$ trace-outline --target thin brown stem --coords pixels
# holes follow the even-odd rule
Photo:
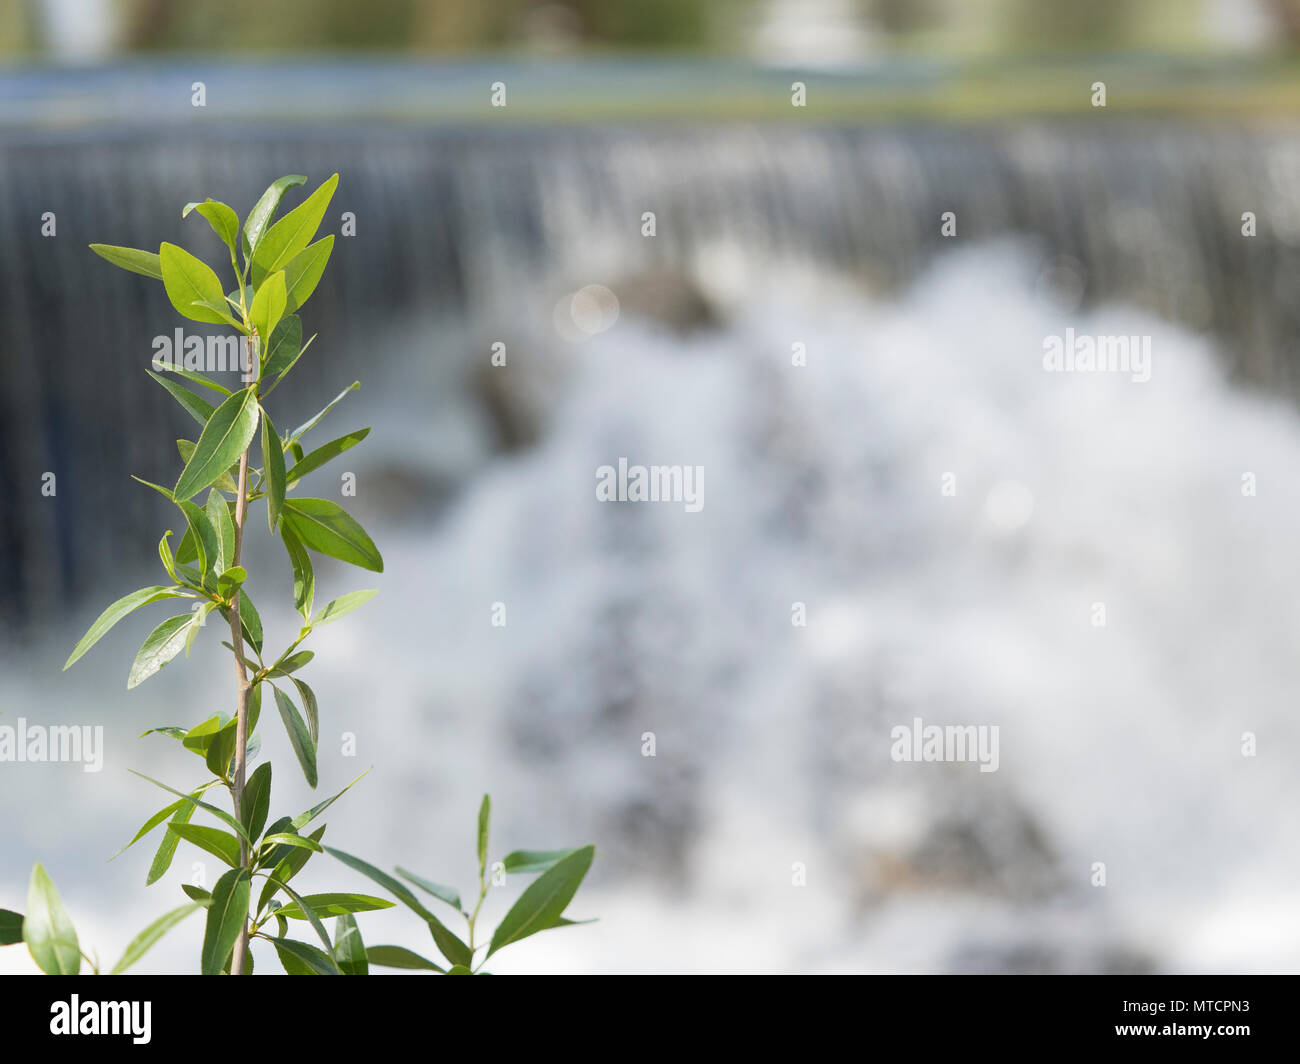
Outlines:
[[[244,643],[240,613],[239,593],[235,593],[229,613],[237,676],[236,693],[236,739],[231,787],[235,820],[242,822],[241,809],[245,780],[249,680],[246,661],[243,650]],[[240,459],[234,518],[234,551],[230,566],[240,565],[243,530],[247,508],[249,451],[246,447]],[[248,944],[248,928],[245,920],[233,950],[230,970],[232,975],[242,975]],[[250,865],[250,856],[247,842],[240,838],[240,865],[247,869]]]

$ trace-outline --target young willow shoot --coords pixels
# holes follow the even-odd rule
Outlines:
[[[594,858],[593,846],[557,851],[515,851],[492,865],[488,877],[489,798],[481,804],[477,833],[479,888],[472,910],[463,905],[457,891],[398,868],[396,877],[351,854],[322,844],[325,826],[310,827],[344,791],[294,816],[271,817],[271,763],[247,771],[258,750],[262,708],[273,703],[308,786],[316,788],[320,707],[315,693],[300,675],[315,655],[303,646],[318,627],[340,620],[375,595],[375,590],[354,590],[317,607],[313,554],[325,555],[373,572],[383,572],[382,556],[367,532],[336,502],[295,493],[302,479],[361,442],[371,430],[356,428],[307,451],[303,440],[359,382],[353,382],[321,411],[286,434],[277,430],[265,402],[309,348],[298,312],[316,289],[333,249],[333,235],[314,239],[339,181],[337,173],[276,221],[283,196],[307,178],[288,175],[272,182],[241,224],[233,208],[211,199],[187,204],[181,214],[204,217],[228,251],[234,286],[228,289],[214,269],[178,245],[164,242],[157,253],[94,243],[90,248],[113,265],[161,281],[174,310],[189,320],[232,328],[242,335],[243,375],[235,390],[176,360],[148,372],[200,426],[195,440],[176,440],[181,467],[173,487],[142,482],[176,506],[182,524],[164,533],[156,548],[168,581],[133,591],[106,608],[71,652],[64,669],[75,663],[118,622],[141,607],[164,602],[181,609],[148,633],[127,674],[132,689],[190,650],[214,612],[227,623],[233,666],[233,714],[214,713],[190,727],[153,727],[201,760],[209,775],[200,783],[177,787],[149,779],[175,799],[148,819],[123,850],[165,823],[164,834],[148,873],[147,885],[163,878],[181,841],[210,854],[228,868],[209,890],[185,884],[188,902],[160,917],[133,940],[111,972],[124,972],[172,927],[197,910],[207,912],[199,969],[204,974],[251,974],[250,938],[268,941],[290,974],[367,974],[372,965],[453,974],[473,974],[502,948],[539,931],[574,923],[562,916]],[[0,945],[25,942],[39,968],[49,974],[78,974],[84,961],[98,974],[99,962],[86,956],[50,875],[37,863],[31,877],[25,915],[0,909]],[[392,900],[352,891],[300,895],[290,884],[314,855],[327,853],[418,914],[430,931],[437,961],[399,945],[365,946],[354,914],[394,907]],[[281,539],[292,571],[294,604],[303,621],[294,639],[278,654],[270,653],[242,557],[251,505],[264,503],[268,531]],[[510,875],[537,875],[489,937],[476,936],[476,923],[490,883],[503,884]],[[460,913],[467,924],[463,939],[423,904],[403,880]],[[291,923],[308,923],[314,942],[289,935]],[[334,917],[333,937],[323,921]]]

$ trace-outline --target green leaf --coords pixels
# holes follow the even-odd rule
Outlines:
[[[348,593],[327,603],[309,622],[313,628],[339,620],[373,598],[378,592],[374,589],[364,589]]]
[[[249,755],[253,753],[251,745],[255,737],[253,733],[259,721],[262,696],[261,682],[251,685],[248,692],[247,713],[247,731],[250,746]]]
[[[277,954],[281,963],[284,973],[291,976],[312,976],[320,974],[333,974],[319,971],[314,967],[306,963],[287,951],[277,948]],[[287,925],[279,928],[282,936],[287,929]],[[271,937],[267,941],[275,941]],[[307,944],[303,944],[305,949]]]
[[[89,244],[90,249],[102,258],[119,267],[135,273],[161,280],[163,276],[159,255],[155,253],[131,248],[101,244]]]
[[[165,570],[173,581],[177,581],[175,562],[169,542],[169,538],[173,533],[168,529],[159,540],[158,549],[160,560]]]
[[[226,396],[232,394],[231,390],[225,386],[198,372],[156,358],[151,364],[153,369],[160,372],[172,373]]]
[[[216,883],[212,892],[212,905],[208,908],[200,971],[205,975],[217,975],[221,973],[247,920],[250,889],[250,874],[247,869],[237,868],[224,873]]]
[[[265,362],[262,373],[263,377],[275,376],[283,373],[298,356],[302,345],[302,326],[300,318],[290,313],[278,323],[271,334],[269,343],[264,346]]]
[[[311,244],[284,265],[287,290],[287,309],[293,311],[303,305],[315,290],[331,255],[334,239],[333,234]]]
[[[342,391],[313,417],[292,432],[288,442],[295,441],[309,431],[336,405],[351,392],[360,388],[360,381],[355,381]]]
[[[268,762],[257,767],[247,780],[242,796],[240,819],[250,839],[258,839],[265,825],[269,810],[270,793],[272,774],[272,765]]]
[[[152,483],[132,474],[133,479],[157,492],[170,502],[176,502],[171,490],[157,484]]]
[[[450,968],[446,974],[451,975],[472,975],[473,973],[471,969],[466,965],[456,965]]]
[[[558,862],[529,886],[502,920],[494,932],[486,957],[490,956],[507,945],[554,926],[573,897],[590,866],[595,854],[594,846],[589,845],[576,850]]]
[[[226,472],[231,465],[239,460],[256,432],[259,407],[254,388],[243,389],[231,396],[218,407],[201,433],[194,452],[184,469],[173,493],[176,499],[189,499]]]
[[[207,601],[198,605],[191,623],[186,630],[186,637],[184,647],[185,657],[189,657],[193,646],[204,626],[207,616],[217,607],[214,602]]]
[[[273,865],[289,855],[290,851],[288,847],[283,845],[278,845],[275,849],[254,859],[255,866],[259,868]],[[292,832],[291,826],[291,818],[283,816],[270,824],[266,829],[266,837],[282,832]],[[263,899],[270,897],[269,892],[263,891]],[[259,904],[258,911],[262,909],[264,905]],[[260,849],[256,852],[261,853]]]
[[[57,889],[41,864],[37,863],[34,867],[29,884],[25,917],[22,923],[22,935],[32,957],[41,971],[48,975],[74,975],[79,973],[81,964],[80,948],[75,928],[63,905]]]
[[[202,907],[207,908],[212,904],[212,896],[210,892],[199,887],[189,884],[182,884],[182,891]]]
[[[274,677],[285,677],[309,663],[315,656],[314,651],[302,650],[277,662],[270,668],[268,675]]]
[[[284,451],[270,418],[263,408],[262,412],[261,443],[266,482],[267,511],[269,531],[275,533],[285,499],[286,481]]]
[[[239,490],[235,477],[237,473],[238,465],[229,470],[213,482],[213,486],[220,490],[235,493]],[[192,441],[179,438],[176,442],[178,452],[183,463],[188,463],[193,454],[196,444]]]
[[[529,874],[545,872],[566,857],[577,851],[572,848],[563,850],[541,851],[530,851],[524,850],[514,851],[506,856],[503,860],[504,871],[508,874]]]
[[[211,564],[215,563],[220,545],[217,531],[208,520],[206,513],[198,505],[187,499],[173,499],[187,521],[187,531],[177,551],[176,562],[196,561],[201,578],[208,572]]]
[[[286,908],[296,908],[300,918],[305,919],[310,923],[323,944],[325,952],[333,964],[335,960],[334,949],[328,934],[320,918],[309,904],[287,884],[279,881],[277,888],[284,891],[291,900],[291,904],[276,911],[276,918],[282,936],[287,929],[287,917]]]
[[[169,618],[157,626],[146,638],[135,658],[128,676],[127,688],[132,689],[158,672],[184,649],[189,626],[194,623],[195,616],[187,613]]]
[[[286,175],[273,182],[265,191],[249,213],[244,224],[244,252],[246,260],[257,247],[265,230],[279,205],[283,196],[288,189],[305,183],[308,179],[303,175]]]
[[[214,740],[223,728],[225,728],[231,719],[223,715],[214,714],[185,733],[181,741],[185,748],[202,756],[206,755]]]
[[[471,964],[471,954],[467,946],[432,913],[426,909],[406,886],[391,876],[357,857],[327,846],[326,852],[381,885],[420,916],[429,927],[435,943],[449,961],[453,964]]]
[[[258,286],[249,310],[249,319],[260,338],[266,339],[271,337],[285,311],[287,298],[284,270],[278,270],[265,278]]]
[[[201,425],[205,425],[215,409],[212,405],[194,394],[188,389],[178,383],[150,370],[146,370],[147,374],[169,392],[186,411]]]
[[[170,823],[168,830],[217,857],[232,868],[240,866],[240,844],[236,837],[219,829],[200,825]]]
[[[176,552],[179,573],[185,576],[193,585],[215,586],[215,579],[205,579],[209,561],[215,561],[218,545],[217,534],[201,509],[187,499],[177,499],[171,490],[133,475],[133,479],[157,492],[180,508],[187,521],[187,530]],[[204,566],[203,572],[190,572],[181,563],[192,560],[199,560],[201,553]],[[227,503],[228,513],[233,509],[233,503]],[[188,445],[188,441],[178,441],[178,445],[184,443]],[[187,593],[184,597],[194,597]]]
[[[353,916],[349,912],[337,916],[335,928],[335,956],[344,975],[369,975],[366,949],[358,926]]]
[[[342,507],[330,500],[308,498],[286,499],[281,519],[307,548],[371,571],[383,572],[383,562],[381,554],[366,532]]]
[[[218,592],[224,596],[229,596],[235,589],[243,584],[247,577],[247,573],[243,566],[234,566],[223,571],[218,577],[217,584]]]
[[[201,808],[228,825],[242,838],[247,842],[251,843],[242,825],[229,814],[217,807],[197,799],[194,794],[186,794],[134,770],[127,770],[158,787],[171,793],[189,803],[191,807]]]
[[[179,835],[170,830],[173,826],[188,823],[196,806],[183,800],[174,804],[175,812],[153,858],[146,880],[146,885],[150,885],[162,878],[170,867],[180,839]]]
[[[259,912],[274,894],[278,884],[285,884],[297,874],[320,848],[319,843],[328,825],[323,825],[304,839],[318,845],[316,851],[309,847],[295,847],[282,841],[265,857],[257,863],[261,866],[273,867],[274,871],[263,889],[258,906]],[[291,822],[288,817],[278,819],[268,830],[268,838],[291,833],[280,829],[289,829]]]
[[[290,559],[294,578],[294,595],[295,607],[305,621],[309,620],[314,600],[314,571],[308,553],[290,527],[282,521],[280,529],[281,536]]]
[[[426,958],[406,948],[394,945],[379,945],[366,948],[366,953],[369,963],[383,967],[411,970],[425,970],[441,973],[445,970]]]
[[[264,231],[253,252],[252,281],[259,286],[264,277],[282,269],[311,242],[328,206],[338,182],[338,175],[334,174],[313,192],[306,200]]]
[[[595,918],[577,921],[561,917],[552,924],[552,928],[558,928],[572,926],[580,926],[593,923],[598,922]]]
[[[287,974],[307,974],[336,975],[341,974],[326,954],[317,947],[299,941],[267,936],[274,945]]]
[[[298,352],[279,373],[274,382],[262,391],[262,397],[266,398],[274,390],[316,339],[318,334],[313,334],[302,346]],[[297,458],[301,457],[301,447],[295,442],[286,442],[286,449]]]
[[[0,946],[17,944],[23,942],[22,929],[23,919],[22,914],[0,908]]]
[[[159,257],[163,282],[169,299],[176,310],[189,319],[210,324],[235,324],[231,315],[223,309],[225,305],[224,290],[216,273],[203,262],[184,249],[171,243],[163,242],[160,247]]]
[[[234,731],[235,719],[223,714],[215,714],[186,731],[181,729],[165,728],[152,729],[144,735],[154,732],[161,732],[179,740],[185,748],[201,757],[205,757],[223,731]],[[205,786],[211,786],[222,781],[213,779]]]
[[[155,733],[163,734],[179,741],[183,740],[187,734],[187,730],[185,729],[173,726],[160,726],[156,728],[149,729],[140,735],[139,739]]]
[[[172,910],[149,925],[128,944],[121,958],[109,974],[122,974],[143,957],[147,951],[173,927],[185,918],[203,906],[197,903],[191,903]]]
[[[366,438],[370,431],[368,427],[351,432],[324,445],[307,454],[292,467],[286,478],[290,485]]]
[[[303,706],[304,714],[313,745],[318,743],[319,720],[318,703],[314,691],[304,682],[295,677],[290,677],[299,693]]]
[[[204,752],[205,764],[212,773],[223,780],[227,778],[231,762],[237,743],[237,721],[231,719],[215,734]]]
[[[259,615],[246,591],[241,587],[239,594],[241,625],[244,635],[260,655],[263,645],[263,629]]]
[[[209,493],[204,510],[209,523],[215,532],[217,550],[215,556],[209,558],[210,570],[214,576],[219,576],[232,561],[235,547],[235,532],[226,499],[215,487]]]
[[[310,837],[305,837],[286,832],[275,832],[267,835],[262,841],[262,848],[269,845],[277,846],[300,847],[315,852],[323,852],[323,848]]]
[[[77,661],[119,621],[140,607],[160,600],[187,597],[176,588],[157,585],[136,590],[114,602],[101,613],[75,647],[63,667],[64,671]]]
[[[477,832],[477,851],[479,859],[481,876],[486,867],[489,838],[491,805],[490,795],[484,794],[478,815]]]
[[[395,869],[399,875],[460,911],[463,907],[459,894],[454,888],[433,882],[406,870],[399,866]]]
[[[192,812],[193,806],[184,801],[177,801],[165,807],[150,817],[138,831],[135,836],[109,859],[111,861],[124,852],[165,820],[182,809]],[[218,784],[218,780],[211,780],[194,792],[196,797],[212,786]],[[151,731],[161,731],[171,733],[177,733],[173,737],[182,736],[186,734],[179,729],[151,729]],[[174,853],[175,841],[173,838],[170,849]]]
[[[371,769],[367,770],[357,777],[336,794],[295,817],[290,823],[291,830],[298,831],[332,804],[365,776]]]
[[[187,802],[179,801],[170,804],[152,815],[137,832],[134,837],[109,859],[111,861],[132,846],[170,816],[184,808],[190,810],[194,809]],[[213,780],[202,786],[194,795],[200,794],[209,787],[214,785],[219,781]],[[185,734],[178,729],[151,729],[151,731],[163,731]]]
[[[208,199],[202,202],[188,203],[181,214],[183,219],[194,209],[209,222],[212,229],[227,246],[233,256],[236,251],[236,242],[239,231],[239,223],[237,213],[225,203]]]
[[[279,688],[272,686],[276,702],[292,746],[301,766],[308,784],[314,789],[317,785],[316,747],[311,738],[310,732],[294,704]]]
[[[303,896],[300,902],[290,904],[280,909],[279,913],[289,919],[308,919],[301,906],[305,905],[319,917],[336,916],[343,914],[379,910],[394,907],[394,903],[383,899],[363,894],[345,893],[320,893]]]
[[[224,296],[221,302],[214,302],[204,299],[195,300],[192,306],[200,312],[210,312],[218,316],[222,321],[243,333],[248,331],[242,324],[233,317],[227,306],[227,301]]]

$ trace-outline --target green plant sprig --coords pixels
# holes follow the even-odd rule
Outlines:
[[[146,883],[153,884],[167,872],[181,840],[219,859],[227,868],[211,888],[184,884],[187,903],[163,915],[133,939],[112,973],[126,971],[167,931],[193,912],[207,911],[199,968],[203,974],[249,974],[252,970],[251,938],[269,941],[289,974],[367,974],[371,965],[468,975],[503,947],[544,929],[572,924],[562,915],[594,858],[594,847],[557,851],[515,851],[498,864],[501,874],[538,874],[485,944],[475,944],[476,921],[488,890],[486,870],[490,799],[484,798],[478,822],[479,897],[472,913],[463,911],[457,893],[398,869],[398,874],[460,911],[468,923],[467,942],[448,929],[402,882],[359,858],[323,845],[324,823],[307,835],[302,831],[357,781],[303,813],[269,822],[272,766],[266,761],[249,774],[246,767],[261,747],[258,726],[268,687],[305,780],[313,790],[318,784],[319,705],[315,692],[298,674],[316,655],[302,646],[320,626],[340,620],[377,594],[373,588],[349,592],[316,609],[313,554],[326,555],[369,571],[383,572],[383,556],[360,524],[333,500],[292,495],[302,479],[364,440],[370,428],[356,429],[305,452],[302,441],[360,382],[353,382],[319,412],[287,434],[278,432],[264,403],[309,349],[298,312],[315,290],[332,252],[334,236],[315,238],[338,183],[337,173],[276,220],[285,192],[307,181],[301,174],[282,177],[269,186],[241,224],[233,208],[212,199],[186,204],[181,216],[202,215],[228,249],[235,287],[228,293],[216,271],[179,245],[163,242],[157,252],[92,243],[91,249],[114,265],[161,281],[172,306],[188,320],[234,328],[244,339],[244,385],[234,390],[193,369],[156,363],[149,374],[201,426],[197,439],[175,441],[182,467],[173,488],[136,479],[171,502],[185,521],[174,551],[168,529],[156,549],[169,583],[139,588],[105,608],[70,654],[65,671],[120,621],[145,605],[184,600],[189,610],[165,619],[147,635],[127,674],[128,690],[143,683],[183,653],[188,657],[210,614],[217,613],[228,623],[235,671],[235,714],[215,713],[191,727],[162,726],[143,733],[165,735],[202,760],[211,777],[186,791],[143,776],[176,799],[150,817],[120,853],[166,822]],[[326,853],[378,883],[425,921],[443,964],[399,946],[365,947],[354,914],[394,907],[393,901],[354,892],[298,895],[292,880],[316,853]],[[249,506],[265,501],[268,531],[284,544],[292,572],[294,604],[303,621],[296,636],[278,655],[266,654],[262,621],[248,589],[252,582],[242,560]],[[74,975],[85,961],[96,974],[100,964],[82,952],[73,924],[48,873],[37,863],[29,885],[26,915],[0,908],[0,946],[24,941],[41,971]],[[320,945],[287,936],[291,919],[309,922]],[[214,787],[227,793],[230,813],[208,800]],[[255,880],[263,881],[255,904],[251,892]],[[336,918],[333,938],[322,921]],[[197,814],[215,823],[192,823]],[[256,446],[262,464],[250,462]]]

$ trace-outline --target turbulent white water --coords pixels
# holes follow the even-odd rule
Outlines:
[[[553,399],[537,446],[482,464],[437,520],[392,518],[371,527],[387,559],[379,599],[322,635],[309,676],[322,701],[322,792],[337,788],[370,763],[376,768],[329,816],[327,843],[469,888],[477,795],[493,791],[500,851],[595,841],[603,856],[569,915],[601,922],[542,935],[504,956],[498,970],[641,970],[1294,969],[1300,962],[1300,923],[1291,900],[1300,862],[1293,831],[1297,620],[1291,590],[1300,525],[1300,422],[1290,406],[1229,388],[1206,342],[1125,306],[1070,312],[1041,297],[1029,253],[1002,245],[949,255],[899,300],[875,302],[854,286],[803,270],[753,275],[736,263],[723,328],[680,338],[625,313],[611,330],[572,345],[538,331],[511,350],[510,372],[544,381]],[[4,852],[0,904],[19,909],[31,860],[45,860],[86,938],[112,957],[147,918],[178,902],[188,856],[141,902],[151,843],[101,865],[156,805],[128,765],[178,784],[197,775],[164,739],[130,739],[150,725],[190,721],[180,699],[194,681],[219,705],[229,669],[215,641],[129,696],[120,681],[145,624],[107,639],[77,672],[57,673],[73,630],[3,670],[4,716],[109,726],[109,757],[99,777],[65,766],[0,765]],[[485,452],[481,431],[445,372],[377,383],[334,427],[377,425],[357,461],[359,516],[383,512],[366,488],[398,462],[413,472],[446,470]],[[1070,326],[1080,333],[1152,336],[1152,379],[1043,372],[1043,338]],[[1000,725],[1000,768],[891,762],[889,729],[912,721]],[[595,469],[624,455],[631,462],[704,466],[705,507],[596,502]],[[273,715],[264,718],[286,812],[310,805]],[[159,947],[141,969],[186,968],[202,930],[196,921]],[[362,924],[370,941],[397,941],[420,926],[394,911]],[[303,879],[314,889],[365,888],[355,875],[317,860]],[[368,574],[336,570],[330,590],[370,585]],[[27,970],[25,954],[0,950],[0,970]],[[357,735],[357,758],[338,756],[341,732]],[[287,632],[289,612],[266,605],[263,618]],[[1258,756],[1242,757],[1242,733],[1257,735]],[[806,604],[807,627],[791,626],[792,603]],[[806,344],[807,366],[791,366],[793,343]],[[1091,885],[1093,862],[1106,863],[1106,886]],[[494,602],[506,604],[506,627],[490,624]],[[641,756],[644,732],[655,733],[656,757]],[[1256,474],[1257,495],[1242,495],[1242,474]]]

